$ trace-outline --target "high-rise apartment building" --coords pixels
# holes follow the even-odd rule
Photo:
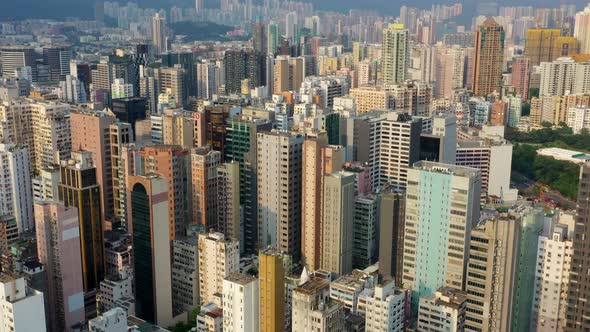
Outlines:
[[[32,185],[29,167],[29,155],[26,149],[17,145],[11,144],[0,144],[0,216],[10,215],[14,217],[19,235],[33,230],[34,226]]]
[[[69,158],[71,150],[71,145],[69,105],[51,101],[40,101],[29,99],[22,100],[4,101],[0,106],[0,142],[16,144],[27,148],[31,172],[40,170],[47,166],[59,163],[59,161]]]
[[[519,243],[518,257],[518,265],[513,306],[512,323],[512,331],[516,331],[529,330],[532,316],[532,306],[534,295],[534,286],[536,275],[536,263],[538,251],[537,250],[539,236],[545,234],[544,230],[546,222],[543,207],[525,207],[521,213],[521,223],[522,227],[521,236]]]
[[[305,75],[304,58],[301,57],[293,58],[285,56],[279,56],[274,59],[273,76],[274,80],[273,85],[273,94],[280,94],[284,92],[294,91],[298,91],[301,86]]]
[[[249,88],[253,88],[266,85],[266,66],[265,64],[266,58],[263,53],[252,50],[227,50],[224,57],[225,79],[225,93],[240,93],[243,80],[247,79]]]
[[[77,149],[88,151],[92,153],[93,164],[96,169],[96,180],[101,189],[102,201],[101,211],[104,218],[110,218],[114,216],[113,176],[113,172],[110,129],[110,126],[117,122],[117,118],[103,111],[84,111],[70,113],[70,121],[72,145]]]
[[[556,45],[556,41],[561,35],[561,29],[529,29],[526,31],[524,55],[530,60],[531,66],[538,66],[540,63],[553,61],[554,49]]]
[[[267,30],[267,54],[272,55],[274,55],[280,43],[279,40],[280,38],[279,27],[277,23],[273,21],[272,21],[268,23]]]
[[[136,134],[136,122],[142,120],[146,119],[147,113],[146,102],[146,98],[136,97],[132,97],[130,98],[117,99],[112,101],[112,111],[115,115],[120,121],[128,123],[132,126],[134,138]],[[153,111],[152,109],[149,110]]]
[[[61,99],[69,103],[77,104],[86,103],[88,100],[88,94],[82,81],[76,77],[72,75],[66,75],[65,80],[60,82],[60,87],[63,95]]]
[[[186,92],[185,69],[183,69],[181,65],[176,65],[173,67],[158,68],[154,69],[154,77],[156,86],[160,93],[167,93],[173,96],[178,105],[187,105],[188,96]]]
[[[513,300],[514,302],[515,283],[521,227],[520,220],[512,215],[503,214],[485,221],[473,229],[471,234],[470,251],[466,274],[467,308],[465,322],[465,331],[511,331]]]
[[[152,19],[152,43],[155,48],[155,53],[160,54],[167,52],[168,49],[167,44],[166,21],[164,17],[160,16],[157,12]]]
[[[171,239],[184,235],[190,220],[191,213],[190,208],[190,198],[189,194],[190,190],[190,156],[189,151],[179,146],[160,145],[146,146],[139,152],[142,162],[144,174],[155,173],[164,177],[168,182],[168,210],[170,222],[169,235]]]
[[[580,54],[580,42],[577,38],[570,36],[561,36],[556,38],[555,43],[553,50],[553,55],[551,59],[553,61],[560,57],[572,56]]]
[[[583,226],[590,223],[590,163],[586,163],[581,167],[577,202],[576,225],[574,232],[580,231],[573,237],[573,253],[567,295],[566,324],[565,331],[578,331],[582,329],[590,329],[590,322],[585,318],[589,305],[586,300],[590,295],[590,275],[586,274],[587,268],[590,264],[590,249],[587,244],[589,237],[588,230]]]
[[[49,66],[49,73],[50,81],[55,82],[64,80],[66,76],[70,74],[70,62],[72,58],[72,50],[70,46],[47,46],[43,48],[43,58],[44,64]]]
[[[190,236],[182,239],[174,240],[172,246],[173,255],[172,268],[172,299],[173,313],[176,315],[183,312],[190,312],[199,307],[200,303],[199,292],[198,248],[198,238]]]
[[[456,45],[449,47],[438,47],[435,49],[433,70],[434,82],[434,95],[439,98],[450,96],[452,90],[462,88],[464,84],[464,76],[466,57],[466,50]]]
[[[166,326],[173,324],[171,263],[171,247],[169,234],[170,224],[173,220],[168,211],[169,204],[168,199],[168,181],[163,177],[152,172],[144,176],[133,176],[129,178],[129,198],[131,213],[130,221],[132,228],[132,234],[134,251],[135,295],[136,314],[140,318]]]
[[[258,186],[258,228],[259,248],[265,248],[271,246],[292,256],[295,261],[299,260],[301,253],[301,198],[302,150],[304,139],[300,134],[293,134],[285,132],[274,131],[270,132],[257,134],[257,162],[258,168],[257,172]]]
[[[552,62],[547,62],[541,63],[541,78],[539,96],[562,96],[566,94],[566,92],[573,92],[573,86],[575,78],[575,73],[577,65],[573,59],[569,58],[559,58]]]
[[[416,306],[420,297],[424,295],[431,296],[439,287],[449,287],[460,291],[465,287],[465,273],[469,256],[469,244],[471,230],[479,219],[481,190],[481,178],[480,171],[472,168],[424,161],[419,161],[408,171],[406,193],[404,252],[403,263],[403,283],[415,292],[413,302]],[[438,229],[434,233],[431,229]],[[446,234],[443,238],[439,234]]]
[[[223,331],[234,332],[240,331],[247,332],[252,332],[259,331],[259,283],[257,278],[249,275],[237,273],[232,273],[223,280],[223,296],[222,300],[223,312]]]
[[[350,90],[350,94],[354,99],[357,113],[364,113],[376,110],[386,110],[394,107],[394,100],[391,92],[381,87],[368,86],[364,87],[354,88]]]
[[[409,62],[409,31],[405,29],[403,24],[391,24],[383,30],[382,57],[382,75],[384,84],[396,84],[406,81]]]
[[[323,215],[324,208],[323,204],[324,182],[325,176],[341,170],[344,162],[344,148],[337,146],[329,146],[325,136],[320,135],[318,138],[309,138],[304,141],[303,146],[303,163],[302,180],[303,184],[302,189],[302,258],[305,265],[310,271],[314,271],[320,267],[320,261],[322,253],[322,239],[320,235],[322,233]]]
[[[475,40],[475,44],[473,90],[476,95],[483,96],[487,96],[495,92],[501,93],[505,33],[503,27],[496,22],[493,18],[488,17],[484,23],[477,29]]]
[[[266,26],[262,22],[258,21],[252,24],[252,42],[254,50],[261,53],[267,53],[267,45]]]
[[[0,273],[0,305],[3,309],[0,313],[0,329],[8,331],[46,331],[44,301],[44,297],[43,293],[28,287],[24,277],[20,277],[10,274]]]
[[[231,109],[228,105],[213,105],[211,106],[205,106],[203,112],[195,114],[195,147],[201,147],[207,145],[211,147],[213,150],[221,152],[224,156],[226,153],[226,137],[228,129],[226,127],[226,122],[230,119]]]
[[[544,236],[539,236],[536,272],[532,310],[531,324],[530,329],[540,331],[544,330],[557,331],[562,330],[565,326],[566,311],[567,305],[566,298],[570,275],[570,268],[573,250],[571,237],[574,232],[565,224],[556,224],[550,237]]]
[[[242,206],[243,226],[242,234],[244,247],[240,247],[242,252],[253,254],[257,252],[258,236],[258,206],[257,202],[258,198],[257,167],[257,134],[262,131],[269,130],[272,126],[271,122],[262,119],[239,117],[234,117],[227,120],[226,129],[226,141],[227,145],[224,156],[225,161],[234,161],[239,164],[240,194],[240,205]]]
[[[590,54],[590,6],[588,6],[582,11],[577,13],[575,17],[575,25],[574,32],[573,36],[580,42],[580,54]]]
[[[344,275],[352,272],[352,247],[354,208],[354,198],[355,176],[353,173],[341,171],[324,176],[323,186],[323,216],[321,233],[322,249],[320,260],[322,269],[328,271],[333,272],[339,275]]]
[[[240,171],[238,162],[222,163],[217,169],[217,178],[218,182],[217,193],[218,215],[218,230],[228,237],[240,240],[240,249],[244,245],[245,239],[244,239],[241,221],[240,190]]]
[[[201,303],[205,303],[214,302],[215,294],[223,292],[223,282],[226,277],[233,273],[239,272],[239,241],[227,238],[221,233],[207,233],[199,236],[198,244],[199,260],[199,288]]]
[[[456,165],[463,166],[479,169],[481,173],[481,191],[482,195],[493,196],[500,198],[506,201],[516,201],[517,197],[517,191],[510,188],[510,177],[511,171],[510,166],[512,159],[512,155],[513,147],[511,143],[505,140],[501,139],[496,140],[492,139],[474,139],[470,140],[462,140],[458,141]]]
[[[387,185],[392,185],[398,188],[404,188],[406,184],[407,170],[419,159],[420,141],[420,134],[422,130],[422,125],[421,120],[416,120],[406,113],[388,112],[378,117],[370,119],[369,150],[369,164],[372,169],[371,174],[372,188],[382,188]]]
[[[378,261],[379,223],[379,196],[371,195],[362,195],[358,194],[354,202],[352,245],[352,260],[353,268],[358,269],[364,269]],[[360,173],[354,175],[358,178]]]
[[[525,101],[528,100],[529,86],[529,72],[530,60],[526,57],[520,56],[515,58],[512,67],[512,84],[514,88],[516,95],[521,97],[520,98]]]
[[[2,65],[2,77],[7,78],[16,78],[17,76],[16,70],[25,67],[30,67],[33,74],[33,81],[36,81],[36,74],[37,70],[35,62],[36,55],[34,47],[30,46],[4,46],[0,48],[0,58]]]
[[[218,191],[219,184],[218,171],[222,158],[221,152],[211,150],[210,146],[205,146],[191,149],[191,157],[192,207],[193,223],[203,225],[207,230],[214,229],[219,232],[219,226]]]
[[[259,270],[260,296],[259,302],[260,306],[260,332],[268,332],[275,331],[280,332],[285,331],[285,287],[285,278],[287,273],[286,269],[288,257],[272,249],[268,249],[260,252],[259,257],[259,262],[260,266]]]
[[[573,58],[563,57],[551,62],[546,62],[541,64],[540,88],[539,96],[562,96],[570,94],[586,94],[590,93],[590,63],[586,62],[576,62]]]
[[[126,193],[125,178],[126,174],[125,169],[124,157],[123,152],[125,147],[127,147],[135,142],[133,131],[131,124],[117,121],[109,126],[110,154],[109,158],[111,166],[112,184],[113,210],[114,216],[122,222],[125,221]]]
[[[78,210],[74,207],[69,208],[60,203],[45,201],[35,203],[35,213],[37,248],[39,261],[45,268],[47,275],[47,287],[44,295],[50,305],[47,306],[48,327],[49,331],[72,331],[75,326],[81,324],[85,321],[84,294],[81,241]]]
[[[405,219],[405,195],[389,191],[382,193],[380,202],[379,221],[380,232],[379,245],[379,274],[384,279],[393,279],[396,285],[402,285],[403,257],[404,231]]]
[[[205,62],[201,63],[196,63],[196,98],[210,100],[214,97],[212,96],[217,93],[217,90],[221,83],[218,79],[221,69],[214,64],[216,63]]]
[[[96,168],[93,164],[92,153],[88,151],[72,152],[71,159],[61,161],[60,168],[60,182],[58,188],[59,201],[69,208],[72,207],[77,209],[79,225],[79,242],[80,242],[84,291],[88,295],[98,289],[99,283],[104,277],[104,268],[105,264],[104,255],[103,222],[101,210],[101,189],[97,181]]]

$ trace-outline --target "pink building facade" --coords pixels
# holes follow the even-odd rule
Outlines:
[[[76,208],[66,208],[63,204],[54,202],[37,202],[34,208],[36,227],[37,247],[39,261],[45,266],[47,273],[47,290],[45,294],[50,305],[47,314],[49,318],[49,331],[73,331],[73,327],[85,322],[84,300],[81,259],[80,236],[78,217],[78,212]]]

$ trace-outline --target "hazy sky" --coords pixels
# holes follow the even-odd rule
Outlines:
[[[94,0],[0,0],[0,19],[12,18],[35,17],[52,17],[77,16],[89,18],[93,16],[93,6]],[[420,7],[429,7],[433,2],[440,3],[452,3],[455,1],[439,0],[435,1],[427,0],[414,0],[412,1],[394,0],[305,0],[314,2],[318,9],[333,10],[346,10],[350,8],[354,8],[375,9],[387,14],[396,15],[399,11],[399,7],[404,4],[409,4]],[[175,3],[184,3],[188,5],[194,3],[194,0],[138,0],[139,6],[152,6],[157,5],[162,8],[169,8]],[[499,4],[522,5],[532,5],[539,6],[544,3],[547,5],[556,5],[559,1],[543,0],[499,0]],[[473,0],[462,1],[466,6],[469,12],[472,12],[478,2]],[[581,9],[589,0],[572,0],[565,3],[576,3]]]

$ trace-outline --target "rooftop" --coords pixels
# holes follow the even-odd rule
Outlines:
[[[242,285],[246,285],[256,281],[258,279],[250,275],[239,273],[233,273],[226,277],[226,280],[235,283]]]
[[[317,294],[319,291],[325,288],[329,287],[330,283],[328,280],[320,278],[313,276],[311,276],[309,281],[308,281],[293,290],[304,294],[311,295]]]
[[[426,161],[421,161],[414,163],[412,168],[431,172],[435,172],[460,176],[469,177],[474,177],[480,174],[480,170],[473,168],[442,163]]]

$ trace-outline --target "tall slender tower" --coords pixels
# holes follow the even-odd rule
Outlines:
[[[267,46],[266,31],[265,26],[262,22],[258,21],[252,25],[252,41],[254,50],[258,52],[263,53],[267,52]]]
[[[39,262],[43,264],[47,275],[47,287],[44,295],[49,303],[47,312],[49,331],[72,331],[72,326],[85,321],[83,282],[81,255],[81,235],[78,220],[78,211],[75,207],[69,208],[60,203],[52,202],[37,202],[34,207],[35,213],[37,247]]]
[[[355,175],[352,173],[342,171],[325,176],[324,183],[323,208],[322,239],[322,250],[321,265],[322,269],[342,275],[348,274],[352,272],[352,247],[354,199]]]
[[[277,23],[273,21],[272,21],[268,23],[267,32],[267,53],[270,55],[274,55],[280,42],[279,41],[280,36],[279,31],[279,27]]]
[[[134,261],[136,304],[136,310],[138,317],[165,326],[172,324],[172,288],[170,239],[168,235],[169,224],[172,220],[168,212],[168,182],[165,178],[153,173],[143,176],[132,176],[129,180],[129,200],[131,208],[131,219],[134,253]]]
[[[15,217],[19,235],[34,229],[32,185],[30,175],[28,153],[26,148],[12,144],[0,144],[0,215],[11,215]]]
[[[331,146],[327,145],[327,136],[310,139],[306,139],[303,146],[302,196],[302,252],[303,264],[312,272],[320,267],[320,260],[322,253],[321,245],[322,241],[321,234],[323,219],[323,208],[324,176],[341,170],[344,162],[344,148],[337,146]]]
[[[287,273],[286,268],[288,256],[280,253],[272,249],[268,249],[259,253],[260,273],[259,272],[260,287],[260,332],[280,332],[285,331],[285,277]]]
[[[584,10],[576,14],[575,20],[574,37],[580,41],[580,54],[586,54],[590,53],[590,6],[587,6]]]
[[[212,150],[210,146],[195,148],[191,150],[192,196],[191,198],[192,204],[193,223],[203,225],[207,230],[212,228],[218,231],[218,219],[220,211],[218,209],[218,179],[217,170],[221,163],[222,156],[220,152]]]
[[[159,54],[165,53],[167,50],[166,29],[165,18],[161,17],[159,13],[156,13],[153,18],[152,23],[152,41],[155,47],[156,52]]]
[[[393,84],[400,83],[406,80],[407,74],[409,55],[409,31],[404,28],[403,24],[390,24],[383,32],[382,55],[382,75],[384,84]]]
[[[496,22],[493,18],[488,17],[484,23],[478,28],[475,38],[475,42],[474,85],[474,94],[481,96],[487,96],[495,91],[501,92],[502,73],[505,33],[503,27]]]
[[[567,299],[566,324],[565,331],[572,331],[590,330],[590,322],[587,318],[587,312],[590,311],[590,304],[587,300],[590,296],[590,276],[587,272],[590,265],[590,229],[586,226],[590,224],[590,163],[586,163],[581,167],[577,205],[576,226],[573,241],[573,247],[574,251],[571,261],[571,267]]]
[[[190,212],[189,194],[190,190],[190,156],[189,151],[179,146],[169,145],[156,145],[147,147],[140,151],[140,154],[145,174],[154,173],[161,175],[168,181],[168,212],[170,216],[170,227],[169,232],[171,240],[183,235],[189,222],[191,213]]]
[[[97,182],[96,168],[93,164],[92,152],[86,151],[72,152],[72,160],[62,161],[60,169],[60,183],[58,187],[58,198],[67,207],[76,207],[78,212],[80,236],[80,245],[82,252],[82,267],[84,287],[84,292],[88,295],[98,288],[100,282],[104,277],[104,255],[103,222],[101,212],[101,189]]]
[[[92,152],[93,164],[96,169],[97,183],[101,188],[102,200],[101,210],[104,218],[109,218],[114,216],[113,187],[113,170],[111,160],[110,125],[118,122],[117,118],[103,111],[90,111],[86,112],[74,112],[70,113],[70,122],[72,145],[77,149],[81,149]]]
[[[299,260],[301,252],[301,192],[302,152],[303,138],[300,134],[295,135],[283,132],[273,131],[269,133],[258,133],[257,137],[258,153],[257,151],[258,169],[257,175],[258,183],[258,231],[259,245],[262,249],[268,246],[274,247],[293,256],[295,260]]]

